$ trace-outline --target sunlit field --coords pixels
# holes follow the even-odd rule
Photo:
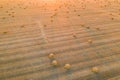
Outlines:
[[[52,25],[51,20],[53,20],[55,24],[57,19],[61,21],[57,21],[58,22],[64,25],[63,21],[68,22],[73,22],[73,24],[78,24],[87,22],[89,22],[85,20],[94,20],[100,15],[100,20],[96,20],[97,21],[102,21],[101,19],[107,20],[111,20],[111,18],[116,18],[120,16],[120,6],[119,0],[106,0],[108,1],[100,0],[73,0],[75,1],[69,0],[34,0],[36,1],[32,0],[28,1],[29,0],[1,0],[0,3],[0,11],[1,9],[0,15],[1,19],[0,24],[8,25],[7,23],[11,23],[10,25],[17,24],[16,22],[20,23],[20,22],[24,23],[23,22],[27,23],[28,21],[33,22],[30,20],[34,20],[34,22],[38,21],[39,20],[43,25],[46,24],[46,25],[51,26],[56,25],[54,24],[53,23]],[[79,23],[73,21],[73,18],[76,18]],[[100,13],[104,13],[104,12],[106,13],[101,15]],[[99,15],[94,15],[94,13],[98,14]],[[105,16],[106,18],[106,19],[104,18]],[[10,22],[14,22],[12,23]],[[90,17],[92,18],[89,18]],[[5,23],[7,24],[4,24]]]
[[[120,80],[120,0],[0,0],[0,80]]]

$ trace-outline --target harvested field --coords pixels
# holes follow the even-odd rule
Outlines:
[[[120,0],[0,0],[0,80],[120,80]]]

